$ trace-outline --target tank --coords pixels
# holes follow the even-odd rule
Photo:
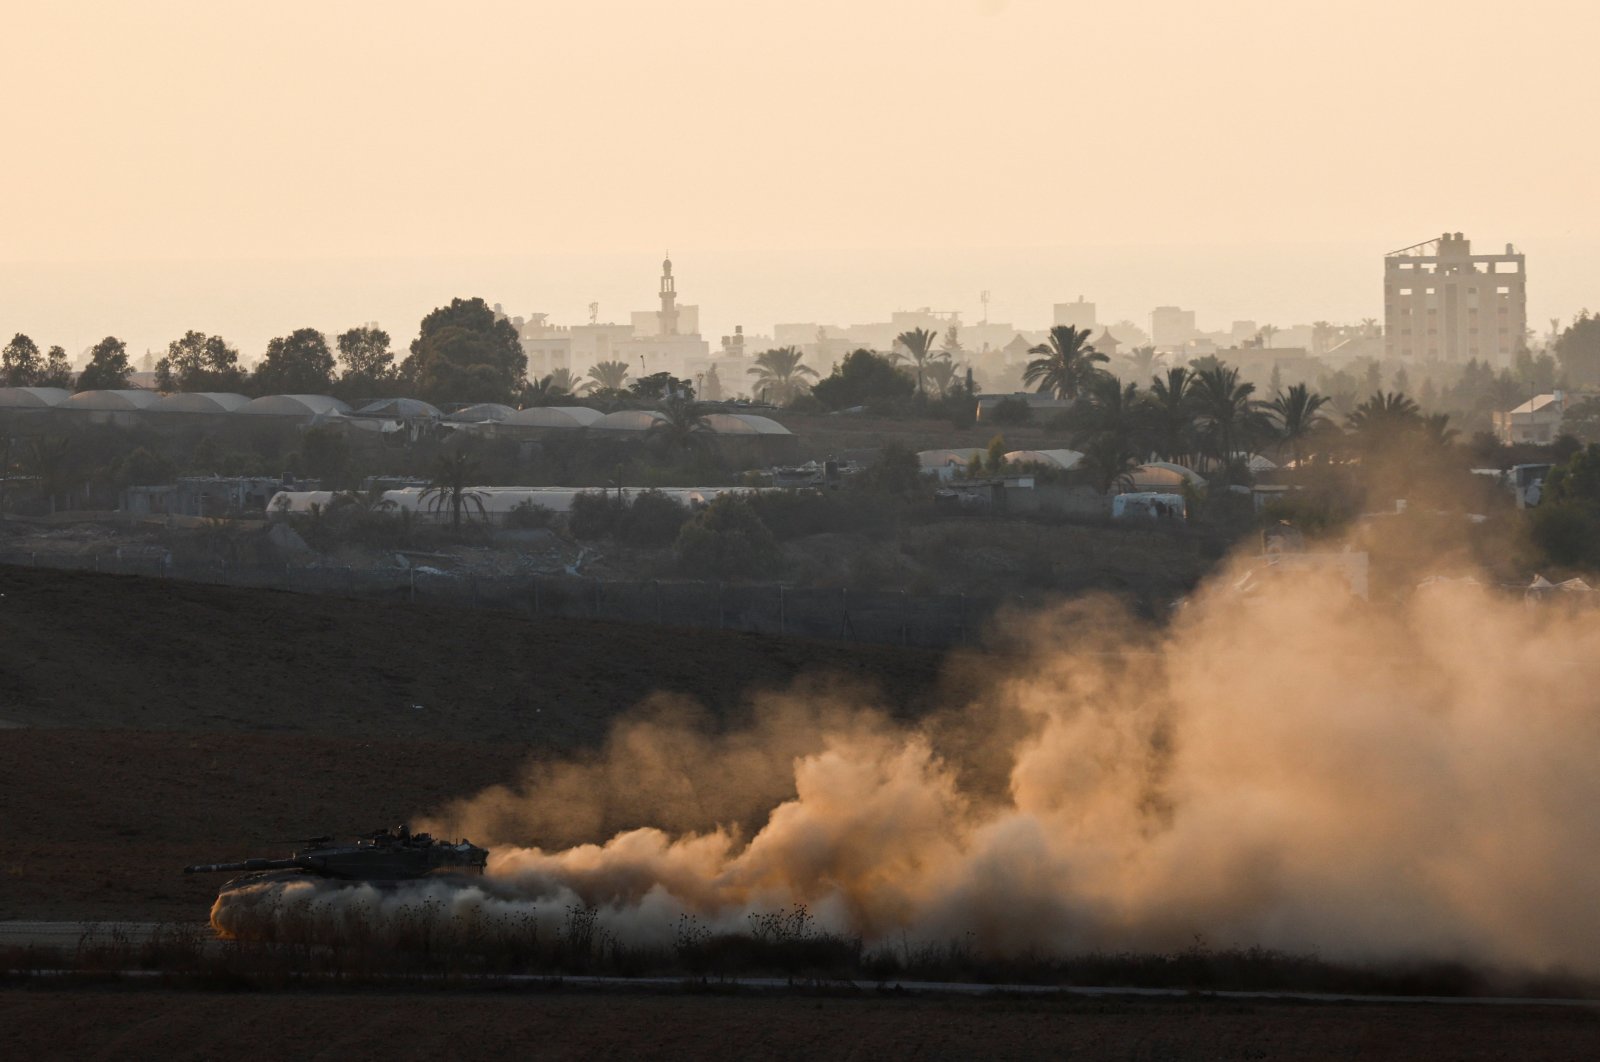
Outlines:
[[[290,857],[273,859],[257,858],[240,861],[186,866],[183,873],[242,873],[246,876],[225,882],[222,892],[264,882],[308,878],[327,879],[333,882],[366,883],[381,886],[443,873],[475,870],[483,872],[489,852],[464,840],[453,842],[437,839],[426,833],[412,833],[406,826],[388,830],[379,830],[343,844],[328,836],[307,840]]]

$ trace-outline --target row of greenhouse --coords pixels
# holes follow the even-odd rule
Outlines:
[[[167,414],[286,417],[319,423],[347,422],[357,425],[436,423],[449,428],[483,428],[588,429],[597,431],[647,432],[667,419],[663,413],[647,410],[625,410],[609,413],[583,406],[553,406],[522,409],[486,402],[447,413],[428,403],[406,398],[376,400],[356,408],[331,396],[299,394],[265,396],[253,399],[236,393],[161,393],[143,389],[97,390],[74,393],[57,387],[0,387],[0,412],[55,411],[108,415]],[[791,432],[770,418],[749,414],[719,412],[704,416],[704,428],[717,435],[782,436]]]

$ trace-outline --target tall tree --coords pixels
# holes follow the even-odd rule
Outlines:
[[[1262,410],[1262,403],[1252,398],[1255,388],[1253,383],[1241,381],[1237,368],[1218,366],[1197,373],[1192,384],[1197,425],[1206,453],[1222,468],[1228,467],[1239,453],[1240,445],[1255,436],[1271,429]]]
[[[931,329],[919,328],[899,333],[895,342],[906,351],[907,355],[915,366],[917,392],[921,393],[924,389],[924,371],[927,364],[935,355],[934,345],[938,338],[937,332]]]
[[[1568,383],[1574,387],[1593,387],[1600,384],[1600,316],[1591,315],[1585,308],[1557,338],[1554,347],[1555,354]]]
[[[126,388],[132,371],[127,354],[125,342],[113,336],[107,336],[93,347],[87,364],[77,380],[75,387],[78,392],[96,390],[114,390]]]
[[[377,327],[359,326],[339,334],[336,340],[339,357],[344,366],[339,380],[340,390],[350,397],[386,397],[396,381],[396,371],[389,333]]]
[[[222,337],[190,330],[181,338],[171,342],[166,355],[156,364],[157,386],[163,391],[206,392],[236,392],[243,389],[247,377],[238,364],[238,351],[228,345]]]
[[[816,371],[803,363],[803,353],[795,346],[786,346],[767,350],[757,355],[747,373],[756,376],[757,393],[765,396],[766,400],[780,406],[787,405],[805,391],[807,378],[816,379]]]
[[[1075,425],[1072,436],[1073,444],[1084,453],[1086,470],[1101,493],[1111,491],[1139,462],[1140,440],[1145,424],[1137,384],[1124,384],[1110,374],[1102,374],[1089,383],[1083,393],[1083,400],[1074,407],[1071,418]]]
[[[1164,376],[1153,378],[1146,416],[1151,447],[1164,461],[1186,463],[1195,449],[1193,426],[1194,418],[1194,402],[1191,394],[1193,377],[1189,369],[1182,365],[1168,369]]]
[[[1108,361],[1107,356],[1095,350],[1090,341],[1090,331],[1067,325],[1058,325],[1051,328],[1047,342],[1030,348],[1028,353],[1039,356],[1028,363],[1023,376],[1024,385],[1037,385],[1038,393],[1050,393],[1063,400],[1073,401],[1102,371],[1097,366]]]
[[[1295,464],[1299,465],[1304,444],[1324,419],[1321,409],[1330,400],[1325,396],[1311,391],[1307,384],[1294,384],[1272,400],[1270,408],[1275,417],[1279,446],[1288,450]]]
[[[946,397],[951,393],[958,380],[957,367],[951,358],[942,353],[940,356],[929,361],[924,370],[925,381],[937,397]]]
[[[278,337],[269,341],[265,357],[255,370],[254,379],[255,389],[261,394],[324,394],[332,389],[335,360],[325,337],[314,328],[301,328],[284,337]]]
[[[424,318],[401,371],[418,396],[435,404],[463,402],[512,402],[524,378],[527,362],[516,328],[508,319],[499,316],[480,298],[456,299],[447,306],[434,309]]]
[[[0,353],[0,373],[7,387],[25,387],[36,386],[44,365],[38,347],[27,334],[17,333]]]
[[[39,386],[70,389],[76,375],[64,349],[59,346],[51,346],[39,376]]]

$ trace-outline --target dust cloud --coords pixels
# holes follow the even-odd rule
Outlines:
[[[647,704],[591,760],[533,769],[523,786],[486,791],[419,824],[494,845],[483,884],[438,898],[439,905],[509,904],[550,913],[574,902],[595,907],[610,932],[644,941],[670,940],[674,919],[687,912],[713,929],[741,929],[750,914],[804,903],[822,927],[873,941],[965,939],[994,956],[1181,948],[1200,936],[1216,946],[1266,946],[1356,961],[1432,957],[1594,972],[1600,928],[1600,778],[1594,755],[1600,730],[1600,622],[1583,613],[1533,608],[1468,582],[1436,584],[1381,606],[1352,598],[1338,581],[1310,576],[1261,581],[1241,596],[1237,565],[1211,581],[1163,628],[1136,623],[1110,602],[1079,602],[1027,620],[1019,649],[953,662],[969,694],[910,723],[896,722],[860,691],[810,683],[756,700],[747,723],[720,735],[681,701]],[[303,903],[337,903],[307,887]]]

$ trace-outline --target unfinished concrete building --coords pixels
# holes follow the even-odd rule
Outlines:
[[[1385,256],[1385,348],[1386,358],[1464,363],[1475,358],[1499,366],[1508,365],[1523,346],[1526,324],[1526,285],[1525,256],[1508,243],[1503,254],[1472,255],[1470,242],[1458,231],[1396,251]]]

